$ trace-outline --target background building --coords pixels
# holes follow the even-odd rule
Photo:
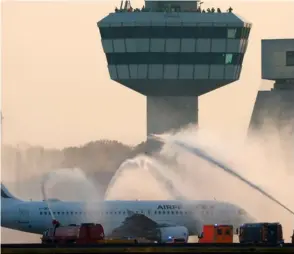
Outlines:
[[[261,42],[262,52],[262,79],[270,80],[274,81],[273,88],[267,91],[259,91],[256,99],[250,124],[250,130],[264,130],[270,126],[274,128],[279,133],[280,137],[282,152],[286,156],[285,161],[293,161],[294,153],[294,135],[293,131],[294,125],[294,39],[268,39]]]

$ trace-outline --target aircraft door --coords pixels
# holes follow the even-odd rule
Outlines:
[[[229,211],[227,205],[220,204],[220,205],[214,207],[214,220],[216,224],[231,224],[232,216]]]

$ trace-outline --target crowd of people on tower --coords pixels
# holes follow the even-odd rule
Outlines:
[[[141,9],[137,8],[133,9],[130,5],[128,8],[120,8],[120,9],[116,7],[115,10],[115,12],[149,12],[152,10],[148,8],[147,7],[146,9],[144,5]],[[221,9],[220,8],[216,8],[216,10],[214,7],[205,9],[203,9],[200,7],[199,6],[196,10],[182,11],[185,12],[192,12],[211,13],[222,13]],[[155,12],[181,12],[180,8],[161,8],[163,9],[159,9]],[[232,7],[228,7],[230,8],[226,11],[228,12],[232,12],[233,11]]]

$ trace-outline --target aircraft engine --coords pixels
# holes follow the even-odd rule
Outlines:
[[[161,227],[157,229],[157,237],[158,241],[162,243],[166,243],[175,241],[180,240],[186,242],[188,241],[189,233],[187,228],[183,226],[169,226],[165,227]]]

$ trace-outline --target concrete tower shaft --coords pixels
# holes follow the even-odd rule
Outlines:
[[[243,60],[247,47],[251,24],[244,21],[236,15],[230,12],[216,12],[202,13],[196,1],[145,1],[145,9],[120,9],[99,21],[98,25],[111,79],[138,92],[147,96],[147,134],[164,132],[172,129],[176,129],[192,122],[196,124],[198,119],[198,96],[205,94],[239,79],[242,67]]]

